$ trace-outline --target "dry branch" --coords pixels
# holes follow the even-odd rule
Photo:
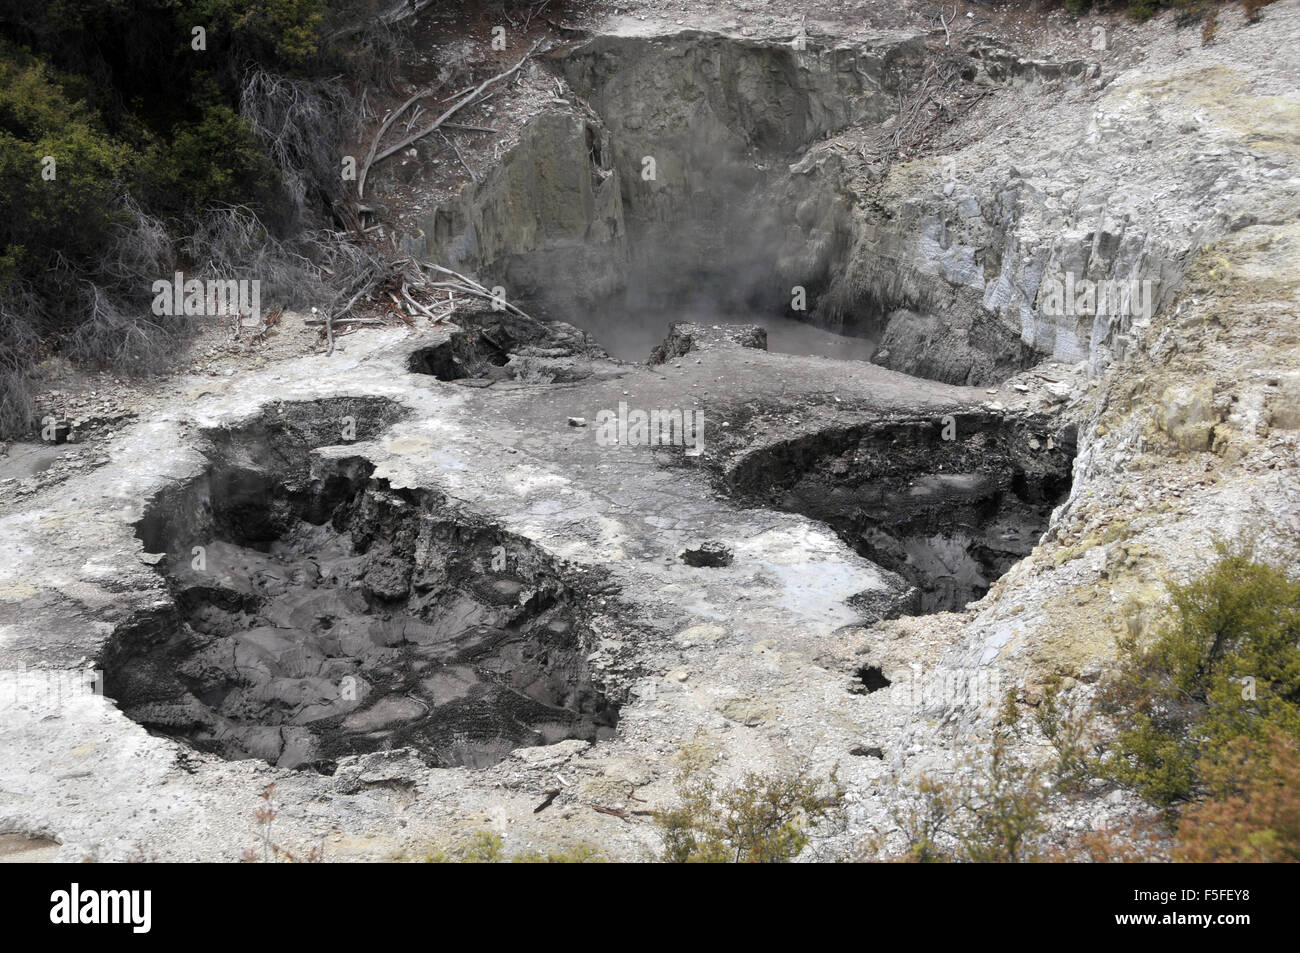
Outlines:
[[[431,90],[426,89],[412,96],[388,115],[382,123],[373,140],[358,177],[358,200],[362,199],[367,174],[370,167],[375,160],[375,154],[380,142],[387,131],[408,108],[419,100],[431,94]]]
[[[957,17],[957,8],[954,4],[954,11],[951,20],[946,19],[941,7],[939,14],[939,19],[943,27],[945,34],[945,47],[951,46],[951,34],[949,28],[950,23],[955,21]]]
[[[541,44],[540,40],[529,49],[513,67],[487,79],[460,98],[425,129],[407,137],[377,155],[373,154],[385,129],[381,128],[372,145],[371,151],[358,177],[358,198],[363,197],[365,181],[372,164],[393,155],[435,131],[445,122],[461,109],[477,100],[490,85],[514,75],[533,54]]]
[[[450,139],[440,130],[439,135],[448,146],[450,146],[463,167],[469,175],[472,182],[477,183],[477,178],[475,174],[464,158],[460,151],[453,141]]]
[[[534,808],[533,813],[537,814],[549,807],[551,804],[561,792],[561,788],[553,788],[544,789],[544,800]]]
[[[386,12],[357,21],[335,30],[325,37],[326,43],[361,31],[374,24],[390,27],[394,26],[416,15],[435,1],[433,0],[419,0],[413,3],[409,0],[398,0],[398,2]]]
[[[342,325],[347,324],[363,326],[367,325],[384,326],[386,322],[373,318],[348,317],[344,318],[307,319],[303,322],[305,326],[320,327],[329,332],[333,325]]]

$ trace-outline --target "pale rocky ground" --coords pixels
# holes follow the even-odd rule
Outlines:
[[[1226,12],[1214,46],[1162,19],[1139,26],[1107,18],[1109,49],[1091,50],[1089,22],[1019,36],[1028,56],[1094,62],[1079,83],[1015,82],[984,99],[920,155],[881,170],[867,148],[875,131],[849,126],[808,148],[807,166],[871,201],[847,210],[821,206],[792,245],[833,227],[853,238],[839,269],[845,300],[875,279],[869,265],[884,253],[907,266],[904,285],[964,315],[978,302],[1015,336],[1039,343],[1053,386],[1029,372],[974,388],[910,377],[874,366],[719,349],[659,370],[611,363],[575,386],[466,388],[406,373],[406,354],[444,339],[445,329],[381,329],[348,335],[328,358],[309,332],[286,328],[271,354],[218,353],[142,395],[115,389],[104,415],[134,414],[86,444],[85,463],[31,474],[18,463],[0,501],[0,708],[0,830],[59,841],[59,859],[233,859],[256,844],[257,793],[274,780],[280,807],[275,839],[298,851],[321,843],[329,860],[416,857],[478,829],[500,832],[511,852],[591,842],[618,859],[653,857],[658,837],[647,818],[600,815],[592,804],[635,810],[670,803],[677,752],[691,744],[727,780],[751,771],[838,769],[851,801],[848,827],[818,846],[841,853],[896,827],[891,815],[923,774],[949,779],[987,739],[1006,687],[1032,703],[1050,675],[1065,676],[1083,701],[1106,670],[1117,634],[1144,631],[1159,613],[1163,584],[1205,566],[1212,538],[1254,534],[1264,555],[1287,562],[1300,538],[1296,437],[1300,424],[1300,225],[1300,63],[1292,41],[1300,32],[1300,1],[1271,4],[1258,25]],[[394,485],[428,486],[576,566],[610,571],[614,586],[590,661],[625,707],[614,740],[522,750],[491,769],[430,769],[404,754],[362,757],[330,777],[203,755],[145,731],[101,697],[50,691],[51,674],[94,662],[117,623],[168,596],[132,532],[149,496],[201,469],[196,430],[235,424],[275,401],[384,396],[413,410],[412,419],[346,451],[365,454]],[[662,468],[651,453],[601,451],[565,421],[632,397],[656,406],[708,391],[844,396],[853,406],[843,412],[822,401],[804,426],[906,409],[935,413],[996,404],[1013,412],[1049,410],[1080,428],[1073,487],[1035,551],[965,610],[862,626],[847,597],[885,586],[881,573],[822,525],[797,515],[741,508],[715,494],[702,471]],[[1077,327],[1040,318],[1032,305],[1042,277],[1098,258],[1103,273],[1160,279],[1162,310],[1151,320]],[[798,23],[785,4],[692,4],[690,11],[630,2],[569,19],[602,34],[661,36],[689,27],[787,38]],[[890,29],[934,34],[918,12],[893,21],[877,7],[826,4],[807,25],[843,38]],[[1106,825],[1136,808],[1122,794],[1057,802],[1054,835]],[[675,561],[681,547],[707,534],[737,552],[731,567],[694,570]],[[547,77],[528,73],[517,129],[547,109]],[[851,692],[856,668],[878,664],[895,685],[869,695]],[[983,685],[975,701],[946,697],[942,684]],[[394,212],[393,231],[408,234],[421,212]],[[532,813],[547,787],[565,789],[546,812]],[[1086,240],[1098,226],[1118,241],[1101,251]],[[975,252],[995,248],[1001,267],[975,267]],[[468,156],[482,182],[492,169],[486,156]],[[860,746],[880,746],[883,759],[849,754]],[[1045,755],[1030,735],[1019,754]]]

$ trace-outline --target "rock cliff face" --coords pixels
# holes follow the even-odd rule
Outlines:
[[[426,253],[502,281],[510,294],[537,303],[551,317],[579,320],[592,309],[620,309],[634,315],[651,309],[669,318],[700,309],[742,308],[758,302],[779,314],[790,309],[789,281],[814,288],[826,285],[832,264],[847,248],[848,199],[822,161],[792,173],[791,166],[813,144],[852,125],[881,123],[896,107],[897,97],[918,75],[924,47],[913,36],[795,51],[789,44],[743,41],[690,31],[666,37],[603,37],[579,47],[555,64],[585,108],[535,117],[500,170],[449,206],[432,210],[425,219]],[[792,222],[801,222],[797,236],[785,236]]]
[[[420,225],[426,237],[422,252],[454,268],[472,271],[505,283],[511,297],[548,296],[556,311],[577,308],[613,293],[626,264],[626,236],[619,182],[613,167],[608,134],[599,122],[569,111],[543,112],[525,127],[520,142],[484,182],[462,193],[454,202],[428,211]]]
[[[948,154],[880,167],[854,137],[866,131],[890,135],[898,105],[926,84],[924,45],[915,36],[793,50],[789,44],[741,40],[690,31],[667,37],[601,37],[567,54],[555,65],[585,108],[540,114],[495,174],[425,218],[426,254],[499,280],[513,297],[537,301],[551,317],[581,319],[594,310],[654,311],[671,316],[751,308],[878,339],[880,364],[951,383],[992,384],[1045,356],[1069,363],[1086,360],[1095,373],[1128,353],[1134,333],[1171,300],[1188,263],[1199,247],[1239,226],[1254,182],[1280,174],[1280,165],[1245,150],[1228,95],[1241,78],[1226,65],[1100,80],[1094,62],[1048,64],[1016,56],[985,37],[965,41],[963,81],[975,89],[1013,86],[1044,98],[1044,108],[1009,117],[1000,134],[955,144]],[[791,310],[793,287],[806,289],[807,311]],[[1262,121],[1284,138],[1282,114]]]
[[[1029,553],[968,609],[844,630],[842,645],[828,652],[848,673],[875,664],[895,686],[868,695],[894,793],[862,804],[862,824],[889,828],[889,807],[917,776],[953,773],[956,753],[980,744],[1006,687],[1032,700],[1049,674],[1066,675],[1084,699],[1108,664],[1117,634],[1142,631],[1162,609],[1161,574],[1179,578],[1204,563],[1211,538],[1258,532],[1263,552],[1282,559],[1300,513],[1293,479],[1300,400],[1300,348],[1286,327],[1295,320],[1296,220],[1300,210],[1300,108],[1293,51],[1278,52],[1277,39],[1300,26],[1300,5],[1278,4],[1266,23],[1239,27],[1208,48],[1186,32],[1153,33],[1136,64],[1118,69],[1085,60],[1050,63],[1023,57],[984,37],[963,41],[963,83],[990,92],[987,106],[934,139],[929,155],[889,162],[876,146],[897,132],[897,106],[927,81],[923,50],[909,37],[800,55],[783,46],[692,35],[649,39],[605,38],[572,52],[559,67],[607,138],[628,250],[620,282],[637,288],[636,261],[666,263],[649,298],[691,308],[694,302],[671,287],[680,273],[698,284],[721,311],[732,300],[878,340],[877,363],[920,377],[980,387],[1007,382],[1078,427],[1072,488]],[[830,500],[864,476],[837,459],[800,453],[800,480],[815,491],[775,501],[846,531]],[[1057,824],[1087,827],[1129,809],[1120,802],[1060,808]],[[731,467],[759,466],[780,444],[732,460]],[[809,290],[807,314],[788,311],[794,284]],[[998,691],[950,692],[992,674]],[[660,178],[641,179],[639,161],[654,156]],[[784,117],[781,133],[762,121],[767,112]],[[944,540],[923,532],[932,556]],[[800,440],[827,443],[829,429]],[[886,544],[873,554],[890,566]]]
[[[854,222],[854,245],[823,307],[846,322],[866,320],[883,326],[882,361],[895,368],[947,380],[990,381],[1035,354],[1069,362],[1087,360],[1094,373],[1129,355],[1134,337],[1173,299],[1185,270],[1199,248],[1247,221],[1243,216],[1260,179],[1281,173],[1275,159],[1251,157],[1232,111],[1222,108],[1224,94],[1242,80],[1232,69],[1219,65],[1154,75],[1139,73],[1112,81],[1094,104],[1067,100],[1015,122],[1001,136],[984,138],[946,157],[895,165]],[[1081,299],[1086,281],[1098,288],[1136,289],[1128,304]],[[1284,134],[1276,127],[1264,140]]]

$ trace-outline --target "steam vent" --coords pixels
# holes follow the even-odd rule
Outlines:
[[[977,0],[826,3],[614,0],[142,0],[129,4],[13,4],[0,14],[0,861],[33,861],[1202,862],[1297,860],[1300,727],[1300,0]],[[1111,874],[1097,915],[1171,911]],[[1249,897],[1178,896],[1185,916],[1249,913]],[[106,902],[84,917],[72,894],[53,899],[52,925],[107,922]],[[1014,886],[993,875],[978,890],[1066,892],[1050,872]]]

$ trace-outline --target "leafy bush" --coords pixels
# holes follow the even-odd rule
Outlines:
[[[1042,734],[1052,746],[1056,755],[1053,774],[1059,790],[1080,791],[1087,780],[1097,772],[1091,752],[1093,746],[1087,713],[1071,708],[1066,701],[1062,688],[1062,679],[1056,675],[1045,685],[1042,699],[1034,712],[1034,721]],[[1009,698],[1009,704],[1014,704],[1014,698]]]
[[[325,40],[331,25],[365,13],[365,4],[328,0],[11,0],[0,6],[0,404],[0,437],[31,427],[30,368],[50,352],[110,365],[117,371],[161,370],[181,338],[185,322],[154,322],[144,293],[174,265],[201,272],[208,261],[174,256],[193,244],[182,237],[211,230],[213,206],[239,206],[255,219],[270,248],[250,252],[243,273],[277,255],[300,230],[328,225],[341,184],[337,152],[359,114],[336,74],[336,66],[353,58]],[[205,29],[205,50],[191,47],[194,27]],[[299,268],[300,260],[290,254],[277,273]]]
[[[1186,585],[1170,585],[1174,614],[1151,646],[1143,647],[1133,637],[1121,641],[1122,660],[1119,673],[1102,697],[1103,709],[1116,718],[1119,729],[1108,770],[1114,779],[1133,787],[1154,804],[1167,806],[1205,792],[1217,795],[1227,793],[1213,782],[1224,775],[1218,769],[1233,755],[1238,738],[1261,743],[1274,728],[1291,737],[1300,737],[1300,585],[1279,569],[1256,560],[1248,547],[1216,544],[1217,560],[1206,572]]]
[[[719,789],[713,776],[697,765],[689,764],[679,774],[676,785],[680,806],[656,812],[655,819],[664,836],[664,861],[675,863],[776,863],[793,861],[809,843],[809,829],[836,817],[842,807],[844,791],[834,772],[823,782],[801,774],[786,774],[769,777],[750,772],[736,785]]]
[[[230,106],[215,104],[205,108],[198,119],[175,127],[166,146],[156,142],[150,148],[145,172],[155,205],[169,206],[174,211],[209,207],[214,204],[249,199],[264,212],[273,208],[275,197],[268,184],[274,180],[275,170],[263,153],[251,128]]]
[[[1013,758],[1009,751],[1009,732],[1005,726],[996,731],[986,754],[968,756],[959,779],[947,785],[926,776],[919,781],[916,799],[894,812],[894,819],[906,842],[903,860],[916,863],[957,862],[1019,862],[1039,858],[1041,850],[1040,838],[1047,830],[1044,818],[1046,802],[1044,769]],[[883,854],[884,843],[879,839],[866,845],[867,854]]]
[[[606,860],[595,847],[581,842],[572,848],[557,852],[526,851],[508,857],[505,850],[504,837],[493,832],[480,832],[449,849],[443,848],[436,849],[425,858],[428,863],[602,863]]]
[[[1053,763],[1040,763],[1013,758],[1009,744],[1019,732],[1020,711],[1013,693],[1009,693],[990,746],[968,756],[954,780],[946,784],[923,776],[914,799],[892,813],[906,848],[900,860],[913,863],[992,862],[1132,862],[1161,859],[1167,855],[1168,834],[1157,826],[1157,817],[1142,813],[1103,829],[1068,833],[1063,839],[1049,830],[1048,815],[1053,790],[1072,797],[1082,790],[1081,766],[1093,764],[1091,759],[1071,760],[1059,746]],[[885,838],[876,835],[862,846],[861,856],[871,860],[887,855]],[[1082,713],[1061,714],[1061,722],[1070,725],[1083,724]],[[1035,711],[1035,720],[1042,719],[1041,711]],[[1057,785],[1048,781],[1055,774]],[[1063,729],[1074,736],[1072,727]]]
[[[1072,14],[1081,15],[1096,7],[1123,7],[1132,18],[1140,22],[1150,19],[1164,9],[1172,9],[1177,12],[1176,23],[1181,26],[1214,14],[1215,8],[1227,0],[1101,0],[1095,4],[1092,0],[1062,0],[1063,7]],[[1242,6],[1247,18],[1253,22],[1259,17],[1258,10],[1274,0],[1242,0]]]
[[[129,147],[107,136],[83,101],[69,99],[50,67],[0,41],[0,194],[4,195],[0,218],[0,283],[41,275],[54,266],[55,255],[73,263],[89,259],[105,245],[114,223],[121,220],[115,210],[123,179],[136,156]],[[48,168],[54,179],[42,175]]]
[[[1300,742],[1274,726],[1263,741],[1245,738],[1234,739],[1217,767],[1221,773],[1218,788],[1234,792],[1220,798],[1210,798],[1188,807],[1181,816],[1175,859],[1188,862],[1300,862]]]
[[[1056,755],[1047,764],[1029,764],[1011,757],[1009,743],[1022,721],[1015,694],[1009,692],[988,753],[970,757],[956,779],[946,784],[923,777],[912,800],[893,813],[905,847],[904,859],[912,862],[1131,861],[1167,858],[1195,861],[1300,861],[1300,585],[1280,569],[1256,558],[1250,545],[1217,542],[1215,562],[1187,584],[1169,584],[1172,608],[1149,645],[1123,638],[1119,667],[1091,709],[1068,707],[1059,679],[1049,680],[1031,718]],[[1045,819],[1051,789],[1068,798],[1086,792],[1098,777],[1132,788],[1164,813],[1141,814],[1116,828],[1084,833],[1053,844]],[[1108,761],[1093,756],[1098,717],[1115,727]],[[863,846],[866,856],[884,856],[885,840],[878,836]]]

